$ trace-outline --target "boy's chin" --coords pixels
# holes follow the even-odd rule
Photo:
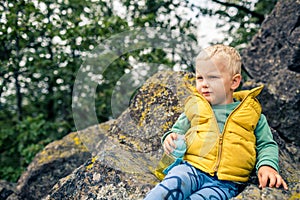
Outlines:
[[[212,99],[209,97],[205,97],[205,98],[209,103],[213,105],[212,103]]]

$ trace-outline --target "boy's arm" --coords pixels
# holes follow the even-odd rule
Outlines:
[[[256,168],[257,172],[260,167],[265,165],[269,166],[273,168],[278,172],[279,172],[279,168],[278,161],[279,163],[278,156],[278,148],[277,144],[273,138],[273,135],[269,126],[267,122],[266,118],[262,113],[259,121],[255,130],[256,140],[256,145],[257,157]]]
[[[262,113],[259,121],[255,130],[257,144],[256,148],[257,152],[257,159],[256,168],[259,181],[259,188],[263,188],[267,186],[272,187],[279,187],[282,185],[287,191],[288,187],[287,184],[279,174],[278,155],[278,147],[276,142],[274,141],[272,133],[265,116]]]
[[[172,127],[171,130],[168,131],[162,136],[161,141],[163,143],[166,137],[171,133],[176,133],[182,135],[184,135],[190,127],[190,123],[185,114],[183,112],[178,118]]]

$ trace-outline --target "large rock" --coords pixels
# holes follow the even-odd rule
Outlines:
[[[14,199],[11,197],[13,197],[17,198],[15,185],[14,183],[10,183],[6,181],[2,180],[0,180],[0,199]]]
[[[82,143],[79,138],[77,133],[70,133],[61,140],[53,142],[46,146],[45,149],[38,154],[37,155],[28,167],[26,171],[22,175],[18,181],[17,188],[18,197],[23,200],[24,199],[32,200],[36,199],[38,200],[48,193],[55,183],[56,184],[59,179],[65,177],[82,164],[89,158],[92,157],[90,153]]]
[[[281,136],[287,141],[296,143],[296,145],[300,146],[300,136],[299,131],[300,117],[300,11],[300,1],[290,0],[279,0],[274,9],[263,23],[259,32],[253,39],[250,46],[243,51],[242,55],[245,67],[254,80],[264,83],[267,88],[260,99],[264,106],[264,110],[272,127],[276,128]]]
[[[53,189],[46,199],[60,199],[63,197],[67,199],[136,199],[143,198],[148,191],[159,181],[153,174],[153,171],[157,165],[159,160],[162,155],[162,151],[160,139],[163,133],[169,129],[183,110],[183,103],[188,93],[184,83],[191,83],[194,79],[193,75],[189,73],[177,72],[161,72],[152,77],[141,87],[132,100],[128,109],[116,120],[112,122],[109,130],[98,129],[97,134],[100,139],[97,145],[90,145],[93,152],[97,152],[94,157],[90,159],[83,165],[70,175],[60,181]],[[89,130],[83,130],[79,133],[85,138],[89,138]],[[84,139],[86,143],[89,140]]]
[[[166,72],[160,72],[149,79],[137,93],[128,109],[116,120],[112,123],[108,131],[97,129],[98,138],[102,139],[94,146],[92,151],[99,152],[71,174],[58,182],[45,199],[49,200],[62,198],[71,199],[142,199],[145,195],[158,181],[153,172],[162,154],[160,139],[164,131],[168,130],[182,111],[183,102],[187,94],[186,88],[184,83],[193,81],[194,77],[190,73]],[[235,199],[260,199],[266,196],[271,199],[287,199],[299,196],[299,166],[297,154],[298,148],[291,144],[287,144],[281,139],[276,130],[273,130],[274,137],[280,148],[280,160],[281,174],[288,183],[290,188],[288,192],[281,189],[268,188],[261,190],[258,188],[257,177],[253,175],[249,184],[241,194]],[[84,130],[80,133],[84,135],[89,134],[89,130]]]

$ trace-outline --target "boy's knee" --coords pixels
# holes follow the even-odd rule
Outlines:
[[[176,175],[176,176],[184,178],[184,177],[188,177],[188,173],[189,175],[192,171],[191,167],[185,164],[181,164],[179,165],[178,165],[171,169],[168,173],[166,177]]]

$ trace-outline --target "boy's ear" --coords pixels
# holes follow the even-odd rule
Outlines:
[[[232,81],[231,89],[236,90],[239,86],[241,82],[242,78],[241,74],[237,74],[233,76]]]

